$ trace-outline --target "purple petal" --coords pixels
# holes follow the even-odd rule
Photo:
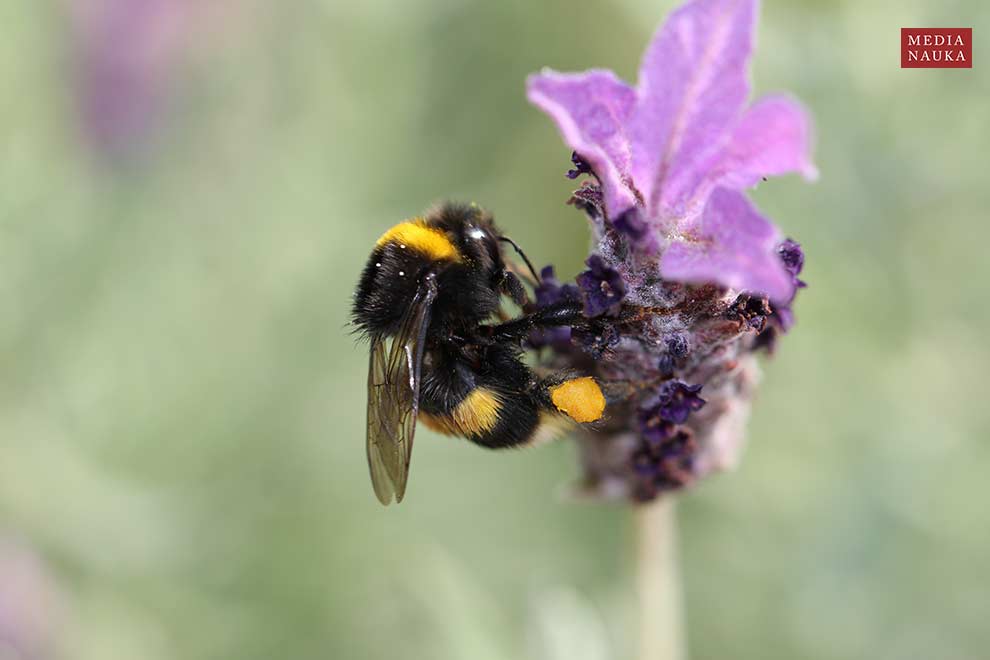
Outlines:
[[[566,143],[584,160],[590,164],[601,183],[607,212],[611,219],[635,204],[636,196],[630,188],[632,184],[629,174],[630,162],[630,145],[624,126],[635,104],[635,92],[608,70],[595,70],[574,74],[565,74],[547,70],[530,76],[527,81],[527,96],[530,101],[549,115],[556,123]]]
[[[690,239],[675,239],[661,258],[661,275],[670,280],[693,283],[717,283],[739,291],[766,294],[774,301],[786,303],[793,296],[794,284],[776,251],[781,239],[777,228],[757,211],[741,192],[717,187],[710,197],[697,227],[692,228]]]
[[[753,186],[765,177],[800,172],[808,181],[817,177],[817,171],[810,159],[811,143],[811,123],[808,114],[798,102],[787,96],[766,96],[748,109],[733,130],[723,149],[671,177],[663,196],[672,203],[688,208],[701,205],[716,185],[741,190]]]
[[[633,146],[632,178],[646,199],[652,215],[656,215],[661,204],[675,208],[677,199],[668,199],[664,191],[669,178],[689,170],[719,151],[742,109],[749,92],[747,74],[756,14],[756,0],[693,0],[674,12],[655,36],[644,57],[639,73],[638,102],[629,128]]]
[[[798,172],[807,180],[817,179],[817,169],[811,161],[812,134],[810,117],[802,105],[792,98],[781,95],[763,97],[748,109],[736,127],[717,167],[718,184],[738,189],[751,186],[763,177]]]

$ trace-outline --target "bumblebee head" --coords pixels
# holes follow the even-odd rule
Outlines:
[[[427,224],[442,231],[448,236],[458,253],[459,261],[466,264],[475,272],[488,273],[494,276],[500,273],[504,268],[499,239],[500,234],[495,225],[491,214],[477,205],[448,202],[436,208],[426,216]]]

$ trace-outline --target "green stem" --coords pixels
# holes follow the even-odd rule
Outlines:
[[[684,634],[683,599],[677,548],[676,517],[674,498],[668,496],[648,505],[638,507],[635,513],[637,534],[638,566],[637,584],[639,595],[640,619],[639,660],[685,660],[687,656]]]

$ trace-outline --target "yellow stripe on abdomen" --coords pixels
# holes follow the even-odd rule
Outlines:
[[[497,423],[502,409],[502,402],[496,393],[484,387],[480,387],[475,389],[466,397],[447,415],[434,415],[423,412],[418,418],[429,428],[440,433],[465,437],[482,435],[492,430]]]
[[[415,219],[397,224],[384,233],[376,242],[376,246],[382,246],[388,243],[398,244],[400,248],[416,250],[434,260],[445,260],[460,261],[461,255],[457,248],[444,231],[429,226],[421,219]]]
[[[501,401],[493,391],[483,387],[479,387],[473,390],[454,410],[452,415],[456,425],[464,431],[466,435],[478,435],[493,429],[498,420],[502,405]]]
[[[458,429],[454,427],[451,417],[444,415],[434,415],[424,412],[420,412],[417,419],[428,428],[438,433],[446,435],[459,435]]]

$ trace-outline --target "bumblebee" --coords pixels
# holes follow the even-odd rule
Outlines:
[[[366,448],[372,483],[378,499],[385,505],[404,497],[417,418],[434,431],[461,437],[486,448],[519,447],[544,440],[575,424],[595,422],[603,416],[605,399],[595,379],[569,374],[538,375],[522,361],[522,343],[532,329],[583,324],[581,304],[568,301],[533,311],[521,280],[506,261],[502,246],[510,244],[523,259],[535,281],[539,281],[530,263],[518,246],[496,228],[491,214],[474,205],[445,203],[422,217],[412,218],[392,227],[379,238],[360,277],[353,303],[353,324],[370,342]],[[528,312],[510,320],[502,317],[501,304],[504,295]]]

